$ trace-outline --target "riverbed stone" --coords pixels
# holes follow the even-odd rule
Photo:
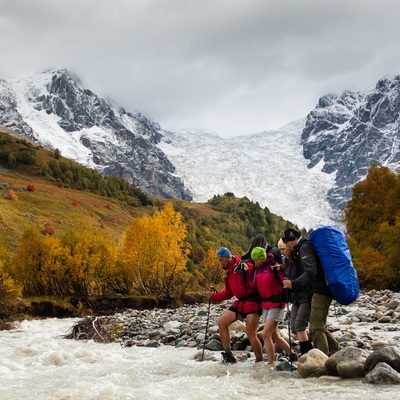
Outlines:
[[[400,384],[400,373],[395,370],[389,365],[383,362],[380,362],[365,376],[364,381],[365,383],[376,384]]]
[[[300,376],[304,378],[309,377],[319,377],[323,375],[329,375],[329,371],[325,364],[328,358],[328,356],[318,349],[314,348],[309,351],[305,354],[300,357],[298,364],[298,372]]]
[[[364,365],[367,358],[371,353],[357,347],[350,346],[342,349],[338,351],[326,360],[325,365],[329,369],[343,378],[349,379],[358,378],[364,377]]]
[[[390,366],[398,372],[400,372],[400,347],[396,346],[386,346],[379,348],[372,352],[366,360],[364,368],[366,374],[370,372],[378,363],[383,362]]]

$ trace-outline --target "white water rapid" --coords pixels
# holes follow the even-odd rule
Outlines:
[[[71,319],[49,319],[43,320],[23,321],[17,329],[9,331],[0,331],[0,400],[28,400],[32,399],[49,400],[149,400],[173,399],[196,400],[217,399],[240,400],[252,399],[341,400],[396,399],[399,395],[399,387],[395,385],[381,385],[377,386],[363,383],[359,380],[345,380],[329,377],[300,379],[289,372],[272,372],[264,365],[247,362],[240,362],[234,365],[225,365],[211,361],[196,362],[190,358],[198,351],[193,349],[164,346],[157,348],[134,347],[124,348],[117,344],[101,344],[90,341],[67,340],[62,338],[77,320]]]

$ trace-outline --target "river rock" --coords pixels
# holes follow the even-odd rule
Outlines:
[[[367,374],[364,379],[364,383],[377,384],[400,384],[400,373],[395,370],[389,365],[383,362],[381,362],[376,365],[374,369]]]
[[[323,375],[328,375],[329,371],[325,364],[328,359],[328,356],[318,349],[314,348],[309,351],[309,352],[305,354],[300,357],[297,370],[300,376],[304,378],[309,377],[319,377]]]
[[[357,347],[346,347],[340,350],[327,359],[325,364],[327,368],[328,368],[341,377],[349,379],[355,378],[359,378],[364,377],[364,366],[366,359],[371,353]]]
[[[400,348],[396,346],[387,346],[376,349],[373,353],[370,354],[365,363],[364,370],[366,374],[373,370],[378,363],[383,362],[390,366],[398,372],[400,372]]]

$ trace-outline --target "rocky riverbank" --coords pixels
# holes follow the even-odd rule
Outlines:
[[[156,347],[164,345],[194,348],[194,358],[199,357],[210,360],[220,360],[219,351],[223,350],[219,338],[217,323],[218,318],[227,308],[231,301],[218,304],[203,303],[187,305],[177,308],[155,308],[142,310],[128,309],[126,311],[108,316],[86,317],[74,325],[66,337],[82,340],[93,340],[103,342],[119,342],[123,346],[139,346]],[[400,381],[400,350],[396,346],[400,338],[400,294],[386,290],[361,293],[357,301],[349,306],[335,304],[331,309],[328,319],[329,328],[341,344],[342,350],[330,357],[327,364],[328,357],[317,350],[313,350],[301,358],[298,364],[298,372],[302,376],[319,376],[325,374],[337,375],[348,378],[360,377],[365,371],[366,360],[372,353],[379,354],[376,350],[384,348],[396,349],[394,357],[399,366],[396,370]],[[231,328],[232,347],[238,360],[253,360],[254,356],[245,332],[245,324],[238,320]],[[282,335],[292,343],[294,351],[298,350],[292,337],[290,341],[286,322],[280,326]],[[351,359],[357,358],[357,368],[351,367],[352,372],[348,372]],[[337,366],[344,360],[340,359],[340,354],[345,355],[347,368]],[[206,338],[206,326],[208,327]],[[341,370],[347,371],[341,374]]]

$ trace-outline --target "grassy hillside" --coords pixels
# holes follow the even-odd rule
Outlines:
[[[0,238],[7,249],[13,251],[18,244],[23,232],[30,228],[43,232],[47,229],[54,229],[58,236],[74,228],[89,227],[95,230],[106,230],[117,243],[121,235],[136,217],[153,213],[168,200],[147,197],[140,189],[131,187],[122,179],[114,177],[103,177],[97,171],[89,169],[63,157],[57,150],[50,151],[27,140],[9,129],[0,127]],[[263,233],[272,245],[277,243],[281,231],[291,224],[246,198],[238,199],[231,192],[223,196],[216,196],[205,204],[192,203],[180,200],[173,200],[175,209],[181,213],[188,228],[187,239],[192,249],[189,268],[193,269],[202,262],[208,251],[222,245],[230,247],[239,253],[245,250],[253,237],[259,233]]]
[[[52,182],[42,177],[29,175],[30,174],[0,168],[0,235],[7,248],[12,249],[17,245],[23,231],[32,227],[42,232],[48,226],[53,226],[58,234],[80,226],[92,227],[94,229],[108,229],[116,241],[122,232],[127,228],[134,218],[146,212],[149,207],[137,208],[131,207],[117,200],[103,197],[88,192],[58,187]],[[7,197],[10,189],[18,196],[18,200],[12,200]],[[36,190],[32,192],[26,191],[27,185],[34,185]]]
[[[61,235],[72,228],[90,227],[96,230],[107,230],[117,243],[122,233],[131,223],[134,219],[143,215],[152,213],[168,200],[162,199],[156,199],[143,195],[151,205],[141,205],[131,206],[132,201],[121,201],[116,198],[96,194],[86,190],[77,190],[59,184],[60,180],[42,172],[44,166],[54,161],[53,153],[27,140],[17,133],[5,127],[0,127],[0,162],[0,196],[0,238],[7,250],[14,251],[24,231],[30,228],[43,232],[48,227],[53,227],[57,233]],[[184,201],[174,200],[178,207],[183,207],[193,212],[197,215],[206,217],[218,214],[210,205],[191,203]],[[9,153],[18,154],[34,147],[36,159],[33,164],[17,163],[11,167],[7,164]],[[61,156],[57,162],[66,162],[74,167],[84,171],[88,169]],[[27,191],[28,185],[33,185],[35,191]],[[15,199],[10,198],[11,192],[15,192]],[[119,195],[117,190],[117,197],[124,197]]]

